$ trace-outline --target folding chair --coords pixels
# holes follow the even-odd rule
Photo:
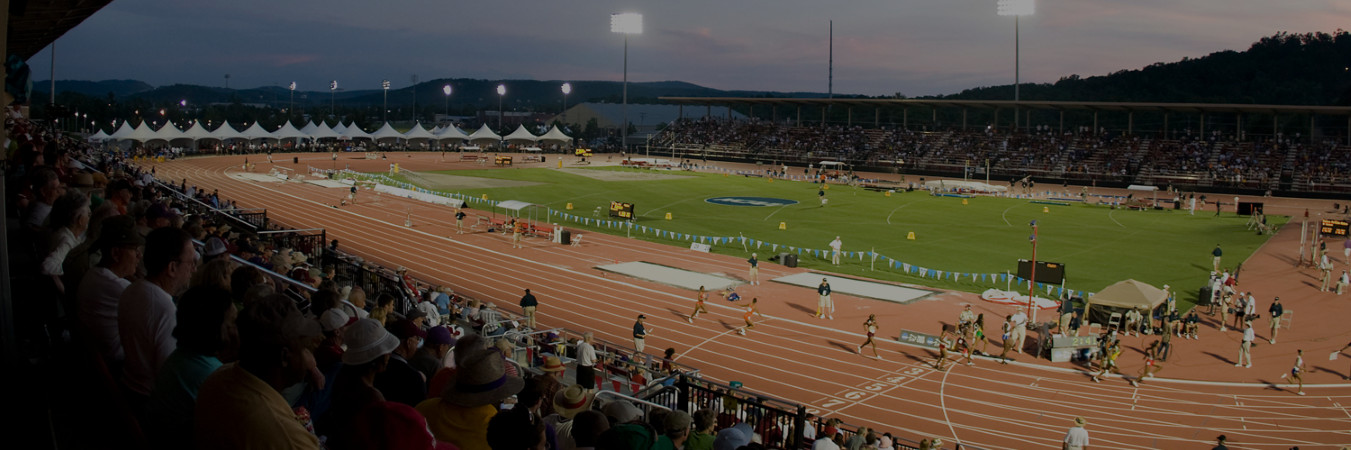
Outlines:
[[[575,247],[579,247],[581,243],[583,236],[582,234],[576,234],[571,236],[571,246]]]
[[[1102,324],[1098,323],[1090,323],[1089,327],[1089,331],[1090,335],[1097,335],[1101,333]]]
[[[1289,309],[1284,309],[1281,317],[1282,323],[1282,327],[1286,329],[1292,329],[1293,323],[1293,317],[1294,311]]]
[[[1122,314],[1113,312],[1109,317],[1108,328],[1113,329],[1119,330],[1122,322]]]

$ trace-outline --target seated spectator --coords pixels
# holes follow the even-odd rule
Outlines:
[[[349,316],[360,318],[366,318],[371,315],[366,309],[366,294],[360,286],[351,286],[348,288],[344,288],[344,292],[342,296],[343,306]]]
[[[159,373],[147,404],[147,435],[158,448],[177,448],[190,441],[193,427],[193,413],[199,388],[208,376],[222,366],[222,360],[231,361],[237,352],[238,334],[235,323],[237,311],[228,292],[213,286],[206,286],[191,289],[183,294],[177,313],[177,324],[173,333],[178,346],[164,363]]]
[[[722,429],[718,432],[713,443],[714,450],[736,450],[751,443],[753,434],[751,426],[745,423],[739,423],[734,426]],[[813,449],[817,450],[820,448],[814,446]]]
[[[565,367],[559,358],[553,355],[546,355],[544,358],[544,364],[539,368],[543,373],[535,378],[540,378],[541,388],[544,398],[549,399],[553,399],[556,393],[563,388],[563,375]],[[554,408],[552,402],[547,402],[541,409],[541,416],[547,416],[554,413]]]
[[[409,360],[409,364],[419,371],[429,383],[440,369],[444,367],[445,359],[456,342],[448,328],[444,326],[436,326],[428,330],[426,341],[414,354]]]
[[[387,400],[415,406],[426,398],[427,379],[409,363],[427,334],[411,321],[405,319],[393,323],[388,329],[398,342],[391,355],[386,369],[374,377],[375,386],[385,395]]]
[[[200,388],[195,409],[194,442],[200,450],[261,448],[319,449],[317,436],[307,430],[281,395],[282,390],[305,380],[315,368],[311,351],[320,335],[318,324],[305,318],[289,298],[274,295],[258,301],[243,310],[237,322],[240,342],[239,362],[224,366],[208,377]]]
[[[176,308],[172,297],[186,289],[191,276],[197,267],[197,254],[187,233],[178,228],[164,227],[152,231],[146,238],[144,265],[147,272],[146,278],[132,283],[123,293],[118,303],[118,317],[119,335],[125,354],[123,382],[133,395],[133,405],[142,402],[152,389],[156,375],[163,363],[174,350],[175,342],[172,333],[176,325]]]
[[[684,450],[712,450],[715,437],[714,433],[715,417],[715,413],[710,409],[705,408],[697,411],[692,415],[693,428],[684,444]]]
[[[359,413],[366,408],[386,400],[381,391],[375,387],[376,377],[387,369],[391,354],[399,345],[399,340],[372,319],[362,319],[350,326],[343,334],[347,348],[342,357],[343,365],[334,383],[329,409],[318,421],[318,432],[328,437],[327,446],[331,449],[355,449],[353,433]]]
[[[690,415],[684,411],[678,410],[672,410],[663,418],[661,432],[662,433],[653,447],[654,450],[668,450],[683,449],[686,442],[691,433],[692,419]]]
[[[489,450],[487,431],[490,419],[497,413],[497,405],[523,388],[524,382],[521,378],[507,375],[500,355],[494,350],[481,347],[470,349],[464,357],[457,355],[456,362],[457,368],[453,378],[439,397],[429,399],[417,405],[417,409],[428,419],[429,426],[438,440],[450,442],[463,450]]]
[[[49,228],[52,232],[49,249],[41,264],[41,273],[50,277],[58,295],[64,297],[67,291],[63,278],[66,259],[71,252],[84,241],[91,213],[89,199],[86,195],[72,191],[57,198],[49,215]],[[52,305],[53,309],[58,305]]]
[[[586,389],[578,385],[572,385],[555,393],[551,399],[553,413],[544,417],[544,422],[555,430],[555,436],[561,450],[571,450],[579,446],[573,436],[575,423],[574,418],[581,412],[589,410],[594,396]]]
[[[189,287],[209,286],[224,290],[229,292],[232,287],[232,275],[238,266],[235,262],[227,258],[217,258],[201,265],[193,275],[189,283]]]
[[[118,331],[118,301],[124,290],[131,284],[130,277],[134,275],[141,263],[141,249],[146,241],[135,231],[135,220],[128,216],[117,216],[105,220],[99,238],[94,248],[102,254],[97,266],[86,273],[77,290],[77,311],[81,328],[96,351],[109,363],[123,361],[123,352]]]
[[[381,294],[377,297],[376,306],[370,313],[370,318],[379,321],[383,327],[393,322],[390,317],[393,312],[396,300],[394,296],[386,292]]]
[[[230,276],[230,291],[238,307],[244,305],[244,298],[253,287],[260,285],[266,285],[270,287],[272,283],[263,272],[255,267],[247,265],[241,265],[232,272]]]
[[[428,429],[426,420],[412,407],[394,402],[382,402],[370,406],[361,411],[355,423],[352,447],[366,449],[411,450],[456,450],[454,446],[444,442],[438,442]]]
[[[306,392],[305,397],[302,401],[314,417],[323,417],[330,407],[332,393],[338,374],[343,366],[342,359],[345,352],[344,345],[344,338],[346,329],[358,320],[348,316],[340,309],[335,308],[324,312],[320,317],[319,321],[323,334],[323,339],[314,352],[317,369],[325,380],[324,386]]]
[[[601,406],[601,410],[606,416],[612,426],[620,425],[642,420],[643,416],[643,412],[632,403],[625,400],[613,400]]]
[[[547,448],[547,436],[545,424],[534,415],[530,410],[523,408],[514,408],[501,411],[491,418],[487,426],[486,437],[487,444],[494,450],[539,450]]]
[[[572,420],[571,436],[575,446],[570,448],[565,446],[559,447],[563,450],[590,450],[595,448],[599,437],[610,428],[610,424],[604,415],[598,411],[586,410],[578,413]]]

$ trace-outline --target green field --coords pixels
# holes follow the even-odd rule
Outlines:
[[[691,238],[658,236],[655,229],[699,237],[746,237],[749,251],[757,251],[764,262],[772,255],[771,244],[804,249],[799,264],[804,267],[973,292],[1006,285],[1004,281],[981,280],[978,274],[1001,274],[1016,271],[1016,259],[1031,257],[1030,220],[1038,222],[1037,260],[1064,263],[1068,290],[1093,292],[1122,279],[1133,278],[1159,286],[1170,283],[1180,293],[1179,301],[1190,301],[1210,270],[1210,253],[1216,243],[1223,245],[1225,265],[1231,267],[1249,257],[1267,238],[1245,229],[1246,218],[1228,212],[1217,218],[1213,212],[1189,215],[1184,211],[1131,211],[1091,205],[1049,206],[1018,199],[976,197],[963,204],[960,198],[931,196],[924,192],[896,193],[891,195],[833,184],[828,191],[829,206],[819,207],[817,184],[718,174],[658,171],[653,173],[680,175],[676,180],[603,181],[550,169],[501,169],[437,172],[447,175],[528,181],[540,184],[506,188],[446,189],[419,176],[400,179],[434,190],[493,200],[521,200],[547,206],[563,214],[549,219],[569,226],[687,247]],[[608,208],[610,200],[635,203],[635,229],[627,230],[615,223],[597,228],[593,213],[596,207]],[[706,202],[706,198],[721,196],[769,197],[796,200],[797,204],[778,207],[725,206]],[[812,250],[824,250],[836,235],[842,236],[845,251],[872,251],[881,256],[874,262],[869,256],[846,258],[840,267],[831,266],[827,257],[817,257]],[[892,260],[945,273],[945,278],[923,277],[892,267]],[[740,239],[713,244],[713,252],[748,257]],[[638,173],[640,169],[599,168],[587,169]],[[1288,217],[1269,217],[1273,226],[1283,225]],[[486,203],[470,203],[471,208],[487,209]],[[963,273],[960,279],[951,279],[949,272]],[[916,240],[906,240],[907,233],[915,232]],[[591,225],[570,221],[592,219]]]

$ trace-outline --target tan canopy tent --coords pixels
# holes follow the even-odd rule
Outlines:
[[[1088,317],[1091,322],[1106,323],[1106,317],[1110,315],[1109,311],[1100,310],[1099,314],[1103,319],[1094,320],[1093,307],[1119,308],[1125,310],[1140,308],[1146,310],[1145,317],[1151,316],[1147,311],[1151,311],[1166,301],[1166,295],[1163,290],[1136,280],[1128,279],[1109,286],[1105,288],[1086,300],[1084,317]]]

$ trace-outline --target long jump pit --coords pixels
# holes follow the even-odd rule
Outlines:
[[[616,264],[597,266],[596,269],[676,287],[692,290],[696,290],[702,286],[709,291],[718,291],[742,284],[741,280],[718,275],[691,271],[647,262],[628,262]]]
[[[771,281],[810,288],[814,289],[819,286],[823,278],[828,281],[833,293],[840,293],[860,297],[902,304],[908,304],[939,293],[939,292],[901,286],[879,282],[814,273],[800,273],[772,279]]]

